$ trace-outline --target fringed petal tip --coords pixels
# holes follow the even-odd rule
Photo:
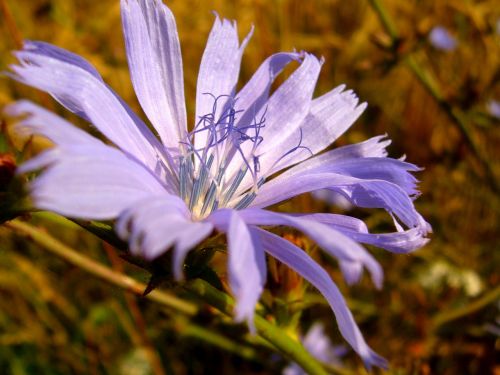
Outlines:
[[[423,218],[423,216],[416,212],[416,216],[414,225],[409,228],[408,231],[414,230],[417,237],[425,238],[428,234],[432,233],[432,228],[430,224]],[[394,223],[399,233],[400,232],[405,232],[405,230],[393,214],[394,213],[390,213]]]
[[[424,237],[434,232],[433,231],[432,226],[421,217],[421,221],[419,227],[418,225],[419,233]]]
[[[236,20],[231,20],[220,16],[218,12],[214,10],[211,11],[211,12],[215,19],[214,20],[214,25],[212,26],[225,27],[229,27],[235,30],[235,32],[237,28],[237,24]],[[253,31],[253,25],[252,27],[252,33]]]
[[[215,18],[214,22],[218,21],[221,22],[221,18],[218,12],[214,10],[211,11],[212,14]]]
[[[367,155],[369,157],[387,157],[388,155],[387,146],[391,145],[392,141],[389,137],[387,133],[373,137],[363,142],[358,145],[366,145]]]
[[[254,314],[256,305],[262,293],[266,280],[267,273],[264,250],[259,237],[254,233],[237,211],[231,210],[220,216],[219,220],[223,226],[227,226],[227,232],[229,251],[228,267],[230,287],[236,298],[235,315],[235,320],[239,322],[246,321],[251,333],[255,335]]]

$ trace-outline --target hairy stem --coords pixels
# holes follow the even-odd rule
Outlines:
[[[95,276],[112,285],[117,286],[139,296],[143,295],[146,285],[139,282],[130,277],[115,271],[85,256],[60,242],[41,229],[37,228],[19,220],[13,220],[3,224],[7,227],[18,233],[27,237],[50,252],[71,264],[90,273]],[[165,307],[166,307],[188,315],[195,315],[198,310],[196,306],[165,292],[154,290],[145,297]]]
[[[58,241],[43,230],[19,220],[12,220],[3,225],[28,238],[53,254],[105,281],[140,296],[147,286],[123,274],[115,271],[91,259]],[[258,335],[264,339],[284,355],[301,366],[309,375],[327,375],[323,365],[308,353],[301,344],[290,337],[281,329],[259,315],[255,315],[255,325]],[[226,315],[232,316],[235,304],[234,300],[227,294],[215,288],[204,280],[196,279],[186,283],[185,288],[205,302]],[[194,305],[157,289],[150,292],[145,298],[186,315],[193,316],[199,309]],[[112,238],[112,231],[108,232],[105,227],[100,226],[100,235],[106,234],[106,238]],[[197,331],[198,336],[203,332]]]
[[[315,375],[318,374],[327,374],[322,365],[303,348],[301,344],[291,338],[282,330],[259,315],[255,315],[254,322],[258,334],[269,342],[282,353],[298,364],[309,374]],[[232,298],[216,289],[205,281],[200,279],[195,279],[186,284],[186,289],[192,292],[205,300],[210,301],[210,304],[225,314],[231,316],[234,309],[235,303]]]

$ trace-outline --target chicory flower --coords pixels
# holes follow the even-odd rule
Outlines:
[[[343,366],[340,360],[340,358],[347,353],[347,348],[341,345],[334,346],[331,342],[330,338],[327,336],[321,323],[315,323],[301,340],[304,346],[309,352],[310,354],[323,363],[339,367]],[[282,375],[308,375],[297,363],[292,363],[283,370]]]
[[[487,102],[487,110],[490,115],[495,118],[500,120],[500,101],[497,101],[492,99]]]
[[[238,321],[247,321],[252,329],[254,309],[266,282],[265,252],[289,266],[315,286],[327,299],[336,317],[341,333],[367,365],[386,366],[386,361],[367,345],[339,290],[325,270],[299,247],[258,226],[288,226],[302,231],[338,261],[348,283],[357,281],[366,267],[377,287],[382,285],[383,272],[375,259],[360,243],[370,244],[398,253],[408,253],[424,245],[430,227],[414,208],[413,199],[418,195],[415,178],[409,173],[419,170],[415,165],[387,157],[386,146],[391,142],[383,136],[318,154],[346,131],[365,109],[354,93],[340,86],[317,98],[312,97],[322,64],[321,60],[308,53],[287,52],[270,55],[241,90],[236,91],[241,58],[253,31],[240,44],[235,23],[216,17],[201,62],[197,85],[195,123],[190,132],[187,125],[181,53],[175,21],[171,11],[158,0],[121,0],[121,8],[127,55],[132,81],[138,99],[158,137],[103,80],[94,67],[80,56],[46,43],[26,40],[23,50],[15,52],[20,64],[11,67],[15,79],[52,95],[64,107],[95,126],[112,145],[108,145],[31,102],[19,101],[6,110],[13,116],[28,114],[20,123],[20,128],[50,139],[55,146],[23,164],[17,172],[44,171],[30,183],[30,192],[36,207],[73,218],[99,220],[116,219],[116,233],[129,243],[131,252],[152,260],[172,248],[175,277],[182,278],[182,266],[187,253],[217,230],[226,234],[228,241],[228,270],[230,287],[237,300],[235,316]],[[270,211],[265,208],[298,195],[324,188],[339,192],[355,206],[384,208],[393,216],[397,229],[395,233],[371,234],[361,219],[333,214],[288,214]],[[293,60],[301,65],[271,94],[271,87],[277,75]]]
[[[450,33],[447,29],[442,26],[436,26],[429,32],[428,38],[433,47],[440,50],[449,52],[455,50],[457,46],[457,40]]]

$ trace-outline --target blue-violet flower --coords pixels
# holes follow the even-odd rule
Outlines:
[[[442,26],[436,26],[429,32],[428,38],[433,47],[439,50],[445,51],[449,52],[455,50],[457,46],[457,40],[450,33],[447,29]]]
[[[323,363],[339,367],[343,367],[340,358],[347,353],[347,348],[342,345],[333,345],[324,330],[324,326],[320,323],[315,323],[310,328],[306,334],[301,340],[301,341],[310,354]],[[292,363],[283,370],[282,375],[308,375],[297,363]]]
[[[413,199],[417,196],[416,179],[409,173],[420,170],[415,165],[387,157],[386,147],[391,142],[383,136],[318,154],[346,131],[365,109],[354,93],[340,86],[317,98],[312,98],[322,61],[308,53],[287,52],[275,54],[266,59],[242,89],[236,92],[241,57],[253,31],[240,44],[235,23],[216,16],[200,65],[196,95],[195,124],[190,132],[187,126],[181,53],[174,17],[170,10],[158,0],[120,0],[128,63],[135,93],[159,139],[115,92],[106,84],[93,66],[75,54],[43,42],[26,41],[22,50],[14,52],[20,63],[11,67],[11,74],[16,80],[49,93],[63,106],[95,126],[112,145],[106,144],[57,116],[28,101],[20,101],[8,107],[7,112],[15,116],[29,114],[20,123],[20,128],[50,139],[55,146],[23,164],[18,173],[43,170],[30,184],[31,195],[36,207],[73,218],[100,220],[116,219],[116,233],[129,243],[131,252],[152,260],[172,248],[175,277],[181,278],[186,254],[215,230],[226,234],[228,241],[228,263],[229,285],[237,301],[235,316],[238,321],[247,321],[252,329],[254,309],[266,282],[265,252],[292,268],[318,289],[330,303],[343,336],[368,366],[386,366],[386,361],[367,345],[339,290],[325,270],[297,246],[257,226],[287,226],[300,230],[316,242],[325,252],[338,259],[344,278],[350,283],[357,281],[366,267],[377,288],[382,286],[383,271],[375,259],[360,243],[374,245],[396,253],[408,253],[424,245],[430,227],[414,208]],[[324,188],[339,192],[355,206],[386,209],[394,219],[397,232],[372,235],[361,220],[347,216],[331,214],[288,214],[269,211],[264,208],[298,195]],[[271,87],[277,75],[293,60],[301,65],[271,94]]]

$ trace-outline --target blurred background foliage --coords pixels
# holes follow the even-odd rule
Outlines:
[[[241,37],[254,25],[256,30],[243,58],[240,82],[245,82],[264,59],[275,51],[305,50],[326,58],[316,92],[317,96],[344,82],[369,104],[367,111],[336,144],[349,144],[386,132],[393,141],[389,151],[394,158],[405,154],[408,160],[426,169],[418,174],[422,195],[416,205],[434,228],[431,244],[409,256],[399,256],[372,249],[387,274],[383,290],[377,292],[366,278],[358,285],[348,288],[342,281],[336,265],[325,258],[321,259],[342,289],[370,345],[392,363],[388,374],[500,374],[500,366],[494,361],[500,347],[499,260],[499,114],[491,111],[493,101],[500,101],[500,8],[497,0],[419,0],[401,1],[337,0],[255,0],[215,1],[173,0],[168,3],[176,17],[182,46],[188,112],[192,120],[198,66],[213,19],[212,11],[238,22]],[[40,247],[0,226],[0,373],[5,374],[264,374],[279,373],[287,361],[246,337],[245,329],[205,309],[190,320],[146,300],[129,295],[44,252]],[[43,40],[78,53],[91,61],[115,90],[141,114],[130,83],[123,42],[118,0],[0,0],[0,69],[5,70],[15,61],[11,53],[25,39]],[[342,343],[332,313],[323,300],[297,276],[273,262],[268,287],[262,301],[279,323],[294,336],[305,332],[314,321],[321,320],[334,343]],[[76,250],[145,282],[148,274],[117,259],[112,248],[65,219],[46,214],[35,214],[27,218]],[[9,175],[14,155],[18,163],[49,144],[37,138],[28,142],[8,132],[12,122],[3,120],[1,144],[2,179]],[[0,108],[16,99],[28,98],[43,105],[87,129],[85,124],[44,95],[4,77],[0,78]],[[281,205],[281,211],[344,211],[306,195]],[[436,26],[445,27],[456,41],[456,48],[446,51],[431,45],[427,34]],[[373,230],[389,230],[391,221],[383,212],[359,210],[348,213],[363,218]],[[366,373],[357,357],[351,352],[343,358],[345,374]],[[296,233],[280,231],[317,257],[321,256],[313,244]],[[224,254],[214,257],[213,265],[224,284]]]

